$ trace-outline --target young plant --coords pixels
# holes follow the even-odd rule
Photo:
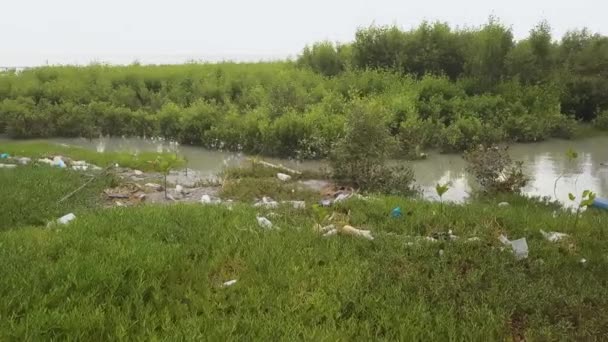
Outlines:
[[[592,205],[596,197],[596,194],[589,190],[584,190],[582,194],[580,202],[578,204],[575,215],[575,220],[573,228],[576,229],[577,227],[581,209],[586,208]],[[574,202],[576,201],[576,197],[574,194],[570,193],[568,194],[570,201]]]
[[[572,164],[578,157],[578,153],[572,149],[571,148],[566,151],[566,156],[569,163]],[[559,181],[564,175],[563,171],[556,179],[554,183],[554,195],[556,200],[558,200],[557,194],[556,192],[558,180]]]
[[[155,170],[163,174],[164,179],[164,183],[163,187],[164,187],[165,198],[167,198],[167,177],[171,170],[175,167],[180,164],[180,160],[177,155],[171,154],[163,156],[158,156],[155,160],[151,162],[153,165]]]
[[[440,199],[442,214],[444,210],[443,201],[443,195],[450,189],[451,183],[452,182],[448,182],[443,184],[437,183],[435,188],[436,192]]]

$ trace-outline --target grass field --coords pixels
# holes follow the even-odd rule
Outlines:
[[[112,179],[103,177],[59,208],[55,201],[81,182],[72,172],[47,168],[20,168],[0,171],[1,206],[3,211],[0,251],[0,341],[51,340],[399,340],[519,340],[602,340],[608,338],[608,249],[607,238],[608,214],[596,211],[586,212],[574,231],[572,215],[561,211],[553,218],[554,207],[517,197],[475,201],[465,206],[447,205],[443,212],[439,204],[412,199],[389,197],[350,200],[335,209],[339,212],[351,211],[350,222],[353,226],[373,231],[374,241],[345,236],[322,237],[313,231],[314,209],[298,210],[285,207],[270,211],[239,204],[231,210],[223,206],[184,205],[105,209],[96,208],[100,188]],[[512,239],[526,237],[530,248],[529,258],[519,261],[496,238],[502,232]],[[68,225],[47,229],[43,223],[71,211],[77,212],[77,219]],[[450,231],[460,237],[455,241],[427,242],[419,237]],[[558,243],[547,242],[538,230],[567,232],[571,237]],[[265,231],[256,225],[257,214],[266,215],[280,230]],[[399,205],[406,214],[401,218],[392,218],[389,211]],[[508,199],[510,207],[498,207],[496,202]],[[224,281],[237,280],[231,287],[222,287]],[[480,241],[466,241],[475,236]]]

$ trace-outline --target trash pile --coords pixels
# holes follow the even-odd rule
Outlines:
[[[32,163],[43,164],[60,168],[70,168],[79,171],[98,171],[103,169],[85,161],[78,161],[70,159],[70,158],[58,155],[44,158],[40,158],[34,161],[28,157],[24,157],[12,156],[7,153],[0,154],[0,159],[4,162],[0,163],[0,168],[15,168],[19,165],[28,165]]]

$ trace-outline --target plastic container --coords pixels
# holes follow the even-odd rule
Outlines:
[[[608,210],[608,198],[596,198],[593,203],[593,206],[597,208]]]

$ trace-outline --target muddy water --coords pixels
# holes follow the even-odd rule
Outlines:
[[[533,178],[528,187],[524,189],[525,193],[534,196],[549,196],[554,198],[554,184],[557,177],[562,176],[557,185],[557,198],[563,203],[568,204],[568,192],[579,193],[586,189],[594,191],[601,197],[608,197],[608,135],[572,141],[554,140],[531,144],[516,144],[510,147],[510,154],[514,160],[522,160],[528,174]],[[437,183],[452,182],[452,187],[444,196],[444,200],[463,202],[469,195],[475,181],[465,173],[465,163],[459,155],[451,155],[431,154],[427,160],[412,162],[418,184],[427,198],[436,199],[434,187]],[[191,146],[178,146],[179,152],[188,159],[188,167],[199,171],[204,175],[212,176],[228,165],[237,165],[247,159],[243,154],[213,151]],[[176,147],[166,142],[140,139],[106,138],[89,141],[85,139],[56,139],[52,141],[104,151],[167,151]],[[300,162],[267,158],[269,162],[281,163],[286,166],[304,169],[316,169],[326,166],[321,162]],[[578,159],[570,163],[564,154],[570,147],[579,153]]]

